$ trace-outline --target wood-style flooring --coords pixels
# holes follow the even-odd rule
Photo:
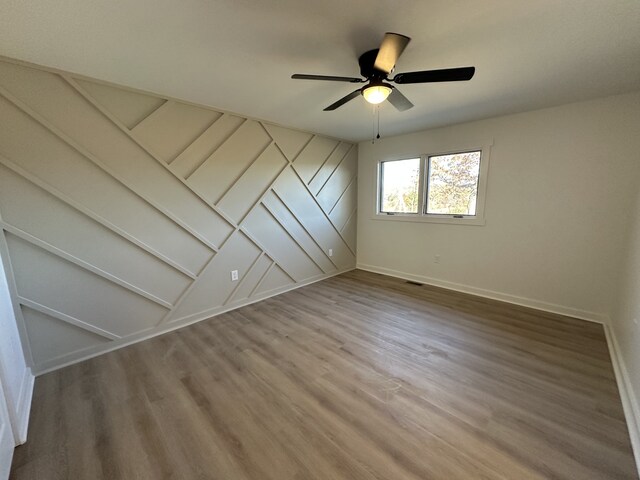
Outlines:
[[[637,479],[628,433],[602,326],[582,321],[360,271],[353,271],[228,313],[37,378],[28,442],[16,450],[11,479],[158,479],[283,480],[376,479],[380,480],[495,479]]]

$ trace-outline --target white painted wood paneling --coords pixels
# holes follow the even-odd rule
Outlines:
[[[356,209],[357,195],[357,184],[354,178],[347,188],[343,193],[338,201],[332,209],[329,214],[330,219],[339,231],[342,231],[349,219]]]
[[[264,151],[271,141],[265,130],[257,121],[248,120],[229,138],[188,178],[188,183],[202,192],[209,201],[216,203],[260,154]]]
[[[205,311],[216,305],[222,305],[230,297],[238,283],[244,278],[253,262],[257,259],[261,252],[242,232],[238,231],[234,234],[204,270],[200,277],[200,281],[190,290],[180,302],[176,310],[171,313],[169,321],[173,321]],[[231,270],[238,270],[239,280],[233,283],[230,279]]]
[[[350,260],[352,254],[334,226],[322,209],[308,192],[303,184],[290,169],[284,172],[274,184],[274,190],[295,216],[325,252],[333,248],[333,255],[332,259],[339,268],[344,268]]]
[[[92,326],[119,337],[151,328],[161,320],[167,309],[75,265],[28,243],[10,234],[6,234],[10,255],[12,260],[17,288],[20,296]]]
[[[326,212],[330,212],[340,197],[352,181],[356,175],[357,169],[357,152],[354,148],[345,157],[333,172],[319,191],[317,195],[318,202]]]
[[[109,339],[55,318],[39,311],[23,306],[22,311],[28,334],[34,353],[34,361],[38,363],[58,358],[72,351],[81,351],[94,346],[108,343]],[[53,337],[57,341],[50,341]]]
[[[320,137],[314,137],[304,149],[297,157],[294,164],[296,170],[302,179],[306,182],[310,182],[314,176],[320,169],[327,159],[338,146],[340,143],[334,140]]]
[[[241,284],[232,295],[231,302],[237,302],[249,298],[269,269],[273,265],[273,261],[266,255],[262,255],[251,268],[244,279]]]
[[[289,277],[279,266],[275,266],[269,270],[260,284],[256,290],[256,294],[260,294],[269,292],[278,289],[287,284],[291,281]]]
[[[266,123],[263,123],[263,125],[278,147],[289,161],[294,161],[309,142],[315,137],[311,134],[290,129]]]
[[[212,125],[222,114],[208,109],[204,109],[174,101],[168,101],[142,121],[132,130],[133,135],[158,154],[160,158],[169,163],[190,145],[195,139]]]
[[[328,272],[335,268],[327,255],[318,245],[314,239],[305,229],[286,206],[275,193],[271,191],[263,198],[263,203],[268,210],[281,226],[285,226],[291,236],[301,248],[305,251],[318,267],[320,267],[324,272]]]
[[[0,61],[0,225],[13,269],[7,273],[19,304],[19,324],[37,372],[126,344],[236,306],[355,267],[352,189],[347,188],[356,172],[341,168],[345,152],[355,149],[350,144],[100,82],[11,61]],[[323,193],[324,211],[314,190],[329,184],[339,170],[340,174]],[[239,270],[239,281],[232,283],[229,271]],[[308,184],[314,177],[318,187],[312,190]],[[330,259],[326,249],[335,251]]]
[[[185,186],[176,183],[171,173],[165,169],[133,140],[126,135],[111,121],[81,95],[65,80],[58,75],[0,62],[0,84],[18,99],[47,120],[47,124],[63,133],[66,141],[94,163],[106,171],[190,232],[215,247],[221,243],[232,230],[224,220],[217,218],[205,204]],[[156,137],[161,145],[166,146],[172,136],[168,134],[166,124],[173,121],[180,144],[186,141],[180,135],[186,129],[191,131],[206,122],[207,127],[220,113],[194,107],[187,109],[170,109],[176,102],[167,102],[161,109],[164,114],[161,128],[150,129],[150,132],[158,131]],[[133,130],[135,135],[140,127],[150,120],[145,120],[142,125]],[[145,140],[152,134],[146,131]]]
[[[342,142],[335,149],[315,174],[309,183],[309,187],[314,194],[317,194],[331,176],[337,167],[343,160],[346,155],[354,148],[352,144]]]
[[[90,95],[94,98],[124,124],[127,128],[131,129],[167,101],[157,97],[112,87],[104,84],[82,80],[77,80],[82,88],[88,91]]]
[[[264,206],[260,205],[249,214],[244,224],[244,228],[254,236],[260,239],[263,246],[272,258],[296,281],[315,276],[323,273],[304,250],[298,245],[289,233]]]
[[[191,272],[197,273],[211,255],[211,250],[140,197],[91,162],[55,135],[4,98],[0,96],[0,117],[2,121],[0,132],[0,153],[29,173],[72,199],[174,261]]]
[[[198,168],[204,163],[206,159],[222,145],[246,120],[244,118],[227,114],[224,114],[216,121],[192,143],[176,158],[171,163],[171,170],[178,176],[182,178],[187,178]]]
[[[354,211],[342,230],[341,233],[346,242],[349,246],[352,252],[356,252],[357,238],[357,216],[355,211]]]
[[[253,205],[259,200],[262,195],[288,163],[286,159],[275,145],[271,144],[266,149],[251,165],[246,171],[233,185],[227,192],[218,204],[219,208],[227,214],[233,221],[239,222],[248,212]]]
[[[127,240],[69,206],[0,164],[0,200],[5,228],[9,226],[14,227],[85,262],[165,301],[171,303],[177,299],[177,294],[187,288],[191,280],[186,276]],[[68,235],[68,225],[74,225],[74,236]],[[118,252],[118,256],[112,256],[114,251]]]

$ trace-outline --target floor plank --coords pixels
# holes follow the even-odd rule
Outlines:
[[[43,376],[36,381],[28,443],[16,449],[11,479],[153,479],[298,480],[351,479],[355,480],[480,479],[638,479],[604,333],[600,325],[432,287],[412,285],[398,279],[356,270],[216,317]]]

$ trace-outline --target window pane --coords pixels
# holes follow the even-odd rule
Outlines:
[[[427,214],[466,215],[474,215],[475,216],[481,151],[461,153],[429,157],[428,185]]]
[[[418,201],[420,158],[383,162],[381,168],[381,202],[380,211],[386,213],[418,213]]]

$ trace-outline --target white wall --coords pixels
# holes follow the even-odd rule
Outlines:
[[[357,147],[350,143],[285,128],[56,71],[0,60],[0,245],[12,266],[6,270],[20,307],[23,339],[30,349],[36,374],[94,355],[355,267]],[[230,271],[237,270],[240,278],[232,282]]]
[[[603,321],[610,315],[621,261],[624,228],[629,219],[632,194],[638,180],[640,141],[640,92],[382,139],[374,145],[365,141],[359,145],[358,224],[358,266],[585,318]],[[374,220],[376,162],[383,159],[478,146],[492,141],[484,227]],[[441,264],[433,263],[434,254],[441,255]]]

